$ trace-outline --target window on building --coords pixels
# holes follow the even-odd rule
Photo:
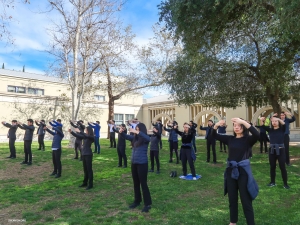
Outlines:
[[[26,88],[24,87],[15,86],[11,86],[9,85],[7,90],[8,92],[21,93],[26,93]]]
[[[134,114],[125,114],[125,121],[131,120],[134,119]]]
[[[30,88],[28,88],[28,94],[40,95],[44,95],[44,89]]]
[[[105,100],[105,96],[99,95],[94,95],[95,100],[98,101],[104,102]]]
[[[124,115],[122,114],[114,114],[114,118],[116,126],[117,125],[119,125],[124,123],[123,118],[124,120]]]

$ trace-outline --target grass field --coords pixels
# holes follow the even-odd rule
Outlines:
[[[141,213],[142,205],[136,209],[129,211],[128,206],[133,200],[133,188],[130,167],[125,169],[117,167],[117,156],[116,149],[110,149],[108,140],[101,139],[101,155],[96,154],[93,160],[94,182],[94,188],[88,191],[78,187],[82,182],[83,176],[82,163],[74,159],[74,150],[67,147],[67,141],[63,142],[64,147],[62,152],[62,177],[58,179],[49,176],[53,169],[51,158],[51,142],[46,142],[46,152],[38,151],[36,142],[32,144],[33,160],[33,166],[19,165],[23,158],[23,143],[17,143],[17,159],[5,159],[9,154],[8,144],[0,144],[0,224],[25,224],[24,222],[9,222],[9,219],[26,220],[26,224],[75,224],[83,225],[92,224],[153,224],[157,225],[164,224],[175,224],[225,225],[229,223],[228,197],[223,195],[223,172],[225,168],[226,153],[217,152],[218,164],[206,163],[205,140],[197,140],[198,155],[195,164],[197,174],[202,174],[202,179],[195,181],[186,181],[169,177],[170,171],[175,170],[181,174],[181,164],[169,163],[168,142],[163,140],[163,149],[160,153],[161,169],[161,174],[148,173],[148,181],[153,203],[150,213]],[[270,182],[268,159],[267,154],[259,154],[257,145],[253,148],[254,156],[251,160],[252,170],[260,188],[260,192],[257,198],[253,203],[257,225],[300,225],[300,219],[300,147],[291,147],[292,166],[287,168],[290,190],[284,189],[279,168],[277,168],[276,187],[270,188],[265,185]],[[241,207],[239,207],[239,225],[246,224]],[[128,142],[127,155],[131,153]]]

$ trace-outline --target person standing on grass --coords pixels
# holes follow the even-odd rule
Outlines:
[[[226,135],[226,130],[227,126],[225,123],[223,126],[219,126],[217,132],[218,134],[222,135]],[[224,152],[223,151],[222,145],[224,147],[224,151],[226,154],[226,146],[222,141],[218,141],[220,142],[220,152]]]
[[[174,126],[175,132],[181,136],[182,138],[182,143],[180,151],[180,157],[182,164],[183,176],[181,176],[181,178],[185,178],[187,175],[187,161],[188,161],[191,171],[193,178],[193,180],[196,180],[196,173],[194,163],[195,159],[196,159],[192,146],[193,133],[191,132],[190,127],[188,123],[184,123],[183,129],[184,127],[184,132],[179,131],[177,125]]]
[[[127,164],[126,147],[126,141],[124,137],[119,133],[119,129],[115,129],[114,127],[112,128],[114,132],[118,133],[117,151],[119,160],[118,167],[122,167],[122,158],[124,162],[123,168],[127,168]],[[121,124],[121,129],[122,127],[123,132],[127,133],[126,125],[125,124]]]
[[[27,125],[20,122],[17,123],[19,128],[25,130],[24,139],[24,148],[25,158],[23,162],[20,163],[22,164],[32,165],[32,156],[31,147],[33,136],[33,135],[35,128],[33,125],[33,121],[32,119],[28,119],[27,121]]]
[[[150,168],[149,172],[154,172],[154,158],[155,158],[157,169],[156,173],[159,174],[160,172],[159,152],[159,145],[161,138],[161,134],[160,136],[159,132],[156,127],[153,127],[153,130],[149,130],[150,132],[152,131],[153,133],[154,134],[149,134],[150,138],[150,152],[151,170]]]
[[[152,121],[152,125],[155,126],[158,131],[158,134],[162,135],[162,131],[163,127],[161,119],[158,119],[156,123],[153,123]],[[160,150],[162,149],[162,139],[160,138],[159,142]]]
[[[94,153],[100,154],[100,141],[99,143],[100,139],[99,141],[100,135],[100,128],[101,130],[100,122],[98,121],[95,122],[97,123],[92,122],[88,122],[88,125],[92,127],[94,129],[95,139],[94,141],[95,149]]]
[[[116,128],[115,121],[116,120],[111,120],[107,121],[107,123],[108,127],[109,125],[110,135],[110,147],[108,148],[116,148],[115,131],[114,133],[113,128]]]
[[[80,154],[80,159],[78,160],[82,161],[82,138],[80,136],[76,136],[74,150],[75,148],[75,155],[74,159],[78,159],[78,149]],[[72,121],[70,119],[70,125],[79,130],[79,132],[84,132],[85,128],[84,124],[83,126],[83,121],[81,120],[79,120],[76,124]]]
[[[16,150],[15,146],[16,136],[16,132],[18,128],[17,124],[17,120],[12,120],[12,124],[6,123],[4,120],[2,123],[4,126],[9,128],[9,130],[7,136],[9,139],[10,156],[6,158],[16,159]]]
[[[263,145],[264,147],[264,152],[266,153],[268,152],[267,147],[268,138],[266,130],[264,128],[266,120],[265,117],[261,117],[259,123],[260,123],[259,126],[254,126],[260,129],[260,140],[259,138],[260,144],[260,153],[263,153]]]
[[[55,178],[57,178],[61,177],[62,168],[61,161],[61,153],[62,151],[61,146],[61,142],[64,136],[61,126],[53,127],[51,129],[55,131],[51,131],[47,126],[44,126],[43,129],[53,135],[52,148],[52,159],[54,167],[54,169],[50,176],[54,176],[55,174]]]
[[[179,164],[178,149],[178,135],[173,127],[178,125],[179,124],[175,121],[174,121],[166,125],[170,128],[168,128],[164,127],[164,130],[168,132],[169,132],[169,138],[168,138],[170,154],[170,158],[169,163],[172,163],[173,161],[173,151],[175,151],[176,159],[176,164]]]
[[[289,136],[290,132],[289,128],[289,124],[295,122],[296,119],[295,116],[290,114],[291,113],[285,112],[281,112],[280,117],[285,123],[284,143],[285,149],[286,165],[288,166],[292,165],[290,163],[289,148],[289,144],[290,140]],[[291,119],[286,117],[289,116],[291,117]]]
[[[284,141],[286,128],[285,127],[285,122],[282,120],[276,117],[277,116],[276,112],[271,119],[271,127],[265,126],[261,126],[269,133],[270,143],[269,160],[270,168],[270,172],[271,182],[267,186],[272,187],[276,185],[275,183],[276,169],[276,161],[278,160],[279,165],[285,189],[290,189],[289,185],[287,183],[288,178],[285,164],[286,162],[285,158],[285,154],[286,152],[284,148],[285,148]],[[261,120],[264,120],[264,117],[262,117]]]
[[[205,128],[203,123],[203,126],[200,126],[200,130],[204,130],[206,131],[205,140],[206,138],[207,154],[207,158],[206,162],[210,162],[210,146],[212,147],[213,157],[213,163],[215,164],[217,163],[216,156],[216,148],[215,150],[216,141],[211,135],[211,133],[213,129],[214,124],[212,120],[209,120],[208,122],[208,126],[206,127]]]
[[[196,129],[198,125],[191,120],[189,123],[191,129],[191,133],[192,132],[194,136],[192,141],[192,145],[195,153],[197,152],[196,143],[196,133],[197,133]]]
[[[143,206],[142,212],[148,212],[151,208],[152,201],[149,189],[147,184],[148,164],[148,159],[147,155],[148,147],[150,141],[150,137],[147,134],[147,130],[145,124],[139,123],[135,129],[130,128],[130,132],[134,134],[134,136],[125,134],[125,129],[121,128],[120,129],[121,136],[128,140],[132,142],[131,170],[132,174],[134,189],[134,202],[128,207],[132,209],[140,205],[142,199],[140,187],[142,187],[142,191],[144,203],[144,208]]]
[[[250,165],[249,155],[251,147],[259,140],[259,134],[256,129],[244,120],[237,118],[232,118],[234,135],[223,135],[217,134],[218,127],[223,125],[226,121],[222,120],[215,124],[211,135],[213,138],[223,142],[228,146],[228,152],[227,167],[224,174],[224,194],[228,194],[230,214],[230,225],[235,225],[238,221],[238,193],[239,191],[245,218],[246,216],[247,225],[255,225],[252,201],[258,196],[258,187],[256,182],[253,177]],[[250,131],[252,135],[248,135]]]
[[[45,120],[43,120],[39,121],[35,120],[35,123],[38,127],[37,133],[38,135],[38,140],[39,146],[38,150],[43,150],[43,151],[45,150],[45,146],[44,142],[45,132],[44,127],[46,126],[45,124]]]
[[[83,183],[78,187],[86,187],[86,190],[93,188],[93,174],[92,165],[93,153],[91,147],[91,146],[94,141],[94,133],[92,128],[90,127],[86,127],[84,132],[80,130],[77,128],[75,129],[76,133],[69,129],[69,131],[73,136],[77,138],[77,137],[83,140],[83,146],[81,154],[82,156],[84,174],[84,178]]]

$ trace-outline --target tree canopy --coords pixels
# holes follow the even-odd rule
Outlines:
[[[280,111],[280,102],[293,98],[299,100],[299,76],[297,62],[300,43],[300,29],[297,25],[300,18],[300,2],[296,0],[291,1],[283,0],[260,0],[256,1],[244,0],[200,0],[166,0],[159,5],[160,13],[160,21],[163,21],[178,41],[182,42],[184,47],[183,54],[179,55],[171,64],[166,71],[167,81],[171,88],[171,92],[179,103],[189,104],[199,102],[206,105],[230,107],[235,107],[244,102],[248,105],[256,105],[271,104],[276,112]]]

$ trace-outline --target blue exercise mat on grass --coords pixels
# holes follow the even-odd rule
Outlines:
[[[178,177],[181,179],[186,180],[193,180],[193,178],[192,174],[188,174],[188,175],[184,177],[183,175]],[[202,176],[197,174],[196,175],[196,180],[200,179]]]

